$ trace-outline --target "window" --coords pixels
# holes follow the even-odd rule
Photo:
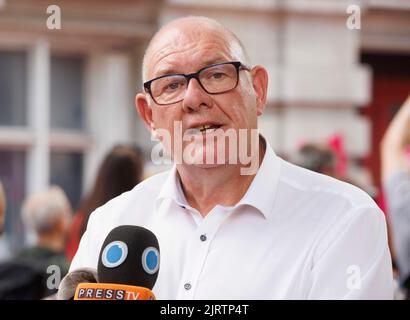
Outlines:
[[[78,206],[82,195],[83,159],[91,143],[90,137],[85,133],[83,94],[83,78],[85,57],[61,56],[50,55],[49,46],[44,41],[40,41],[29,50],[23,51],[0,49],[0,177],[5,189],[8,203],[7,207],[5,231],[11,242],[15,253],[23,246],[25,231],[21,221],[21,205],[32,190],[40,190],[51,184],[60,186],[66,193],[74,209]],[[45,99],[31,104],[28,96],[31,92],[30,88],[35,88],[36,98]],[[32,173],[39,173],[49,175],[49,180],[39,180],[37,175]],[[47,140],[50,144],[45,147],[41,142],[44,134],[48,135]],[[41,67],[50,62],[50,73],[45,73]],[[49,164],[38,160],[46,155],[50,157]],[[43,120],[49,113],[50,121],[46,124]],[[46,100],[48,91],[50,102]],[[39,110],[28,110],[32,107]],[[32,80],[41,83],[31,83]]]
[[[83,117],[83,76],[84,62],[82,57],[64,57],[52,56],[50,68],[51,72],[50,87],[51,98],[50,107],[50,120],[51,128],[78,129],[82,129],[84,124]]]
[[[25,52],[13,51],[0,51],[0,125],[17,126],[21,126],[25,125],[27,121],[26,116],[26,111],[27,83],[27,55]]]
[[[84,127],[83,86],[84,58],[75,56],[51,56],[50,63],[50,125],[51,129],[50,136],[51,140],[50,169],[50,183],[61,187],[66,193],[74,210],[77,208],[81,199],[83,168],[83,147],[81,143],[84,139],[77,139]],[[71,146],[67,151],[67,145]]]
[[[23,51],[6,51],[0,50],[0,126],[6,126],[8,127],[17,126],[21,127],[26,125],[27,121],[27,53]],[[6,194],[7,206],[6,211],[5,230],[8,234],[12,247],[21,247],[24,237],[24,233],[20,215],[21,206],[25,196],[26,182],[26,152],[20,149],[13,147],[6,147],[3,145],[0,150],[0,180],[2,183]],[[8,135],[0,140],[12,145]]]
[[[50,163],[50,184],[60,186],[66,193],[74,210],[78,208],[79,203],[81,199],[82,191],[83,162],[83,153],[63,152],[51,152]]]
[[[26,154],[24,151],[0,150],[0,180],[2,183],[5,191],[7,204],[6,211],[5,229],[9,236],[13,247],[19,247],[23,243],[24,233],[20,213],[23,200],[24,202],[26,182],[25,178],[26,176]]]

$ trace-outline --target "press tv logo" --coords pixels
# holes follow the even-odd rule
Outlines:
[[[75,296],[75,300],[155,300],[155,297],[151,291],[146,288],[141,287],[113,284],[89,283],[83,283],[78,286]]]
[[[104,289],[83,288],[79,290],[78,298],[82,299],[86,298],[96,300],[100,299],[103,300],[123,300],[127,293],[127,300],[131,300],[131,294],[133,294],[133,300],[138,300],[139,294],[138,292],[136,295],[132,292],[128,292],[124,290]]]

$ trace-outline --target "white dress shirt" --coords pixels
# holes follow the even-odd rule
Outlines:
[[[160,268],[158,278],[153,291],[158,299],[391,299],[393,295],[393,276],[384,215],[374,202],[366,193],[351,185],[291,164],[276,156],[269,144],[259,170],[243,198],[234,207],[215,206],[204,219],[198,211],[187,204],[176,168],[154,176],[137,185],[134,189],[110,201],[92,214],[87,228],[69,271],[84,267],[96,268],[102,243],[111,229],[122,224],[139,225],[149,229],[157,236],[160,247]]]

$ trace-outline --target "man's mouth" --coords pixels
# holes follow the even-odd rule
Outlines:
[[[186,131],[186,134],[192,135],[199,134],[203,134],[212,133],[216,131],[217,129],[221,128],[222,125],[210,124],[206,125],[203,125],[191,128]]]
[[[214,131],[222,126],[219,125],[205,125],[201,126],[194,128],[198,130],[202,133],[210,132],[214,132]]]

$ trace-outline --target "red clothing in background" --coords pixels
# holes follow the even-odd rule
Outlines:
[[[74,257],[79,245],[81,238],[80,232],[83,222],[85,218],[85,214],[83,212],[79,211],[74,215],[72,222],[68,240],[66,248],[66,255],[69,261],[72,261],[73,257]]]

